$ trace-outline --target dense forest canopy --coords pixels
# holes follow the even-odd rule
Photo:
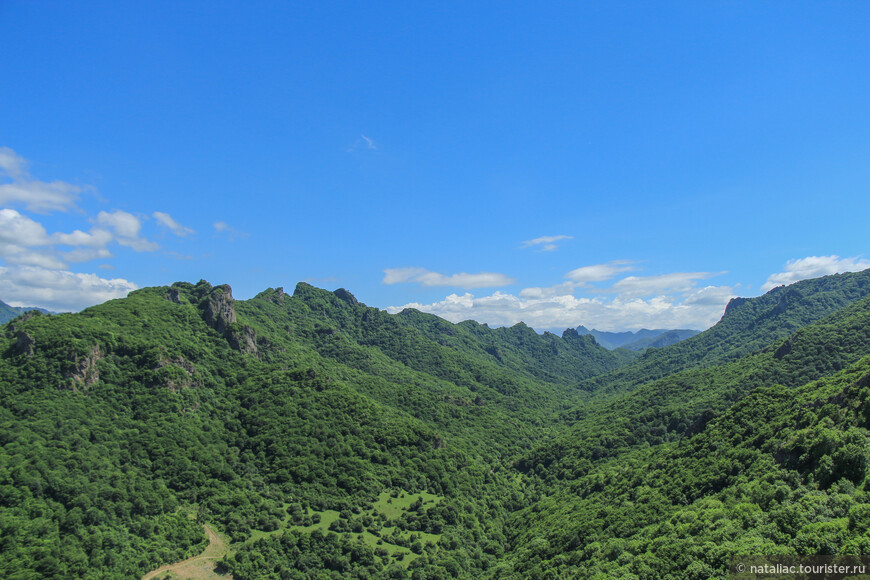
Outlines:
[[[538,333],[524,324],[495,329],[469,321],[457,324],[412,309],[393,315],[360,303],[344,288],[331,293],[300,282],[292,295],[272,288],[247,301],[234,301],[229,287],[187,283],[140,290],[75,314],[24,313],[0,328],[0,574],[5,578],[131,578],[202,551],[207,543],[203,522],[225,535],[232,547],[217,569],[236,578],[521,578],[538,577],[703,578],[723,576],[733,554],[864,554],[870,552],[870,503],[865,493],[870,409],[870,271],[803,281],[756,298],[733,300],[719,324],[670,346],[607,350],[590,335]]]

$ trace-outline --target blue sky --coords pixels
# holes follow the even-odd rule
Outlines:
[[[303,280],[328,289],[347,287],[364,303],[393,311],[410,304],[456,321],[471,318],[494,325],[524,321],[540,330],[582,325],[608,330],[666,327],[705,328],[717,321],[730,296],[755,296],[775,285],[824,274],[870,267],[866,232],[870,179],[870,8],[866,2],[442,2],[436,6],[403,2],[70,2],[5,0],[0,6],[0,300],[70,311],[146,286],[201,279],[231,284],[238,299]]]

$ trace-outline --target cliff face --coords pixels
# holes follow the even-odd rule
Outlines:
[[[186,289],[192,290],[195,297],[199,299],[199,306],[205,323],[224,337],[233,349],[243,353],[259,356],[256,331],[248,325],[239,325],[234,303],[231,287],[227,284],[212,286],[202,279],[196,286],[180,283],[174,284],[166,298],[179,304],[182,300],[182,291]]]
[[[234,300],[232,296],[232,291],[229,285],[224,284],[212,288],[205,297],[204,302],[204,319],[209,326],[222,334],[225,334],[230,325],[237,322],[237,317],[234,306]]]

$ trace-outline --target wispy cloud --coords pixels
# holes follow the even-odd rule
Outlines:
[[[783,272],[772,274],[761,288],[765,291],[781,285],[787,285],[802,280],[838,273],[859,271],[870,268],[870,260],[862,259],[856,257],[842,258],[836,255],[828,256],[812,256],[788,261]]]
[[[7,183],[0,183],[0,204],[23,204],[26,209],[39,213],[44,213],[56,211],[67,211],[75,208],[79,195],[83,191],[82,187],[61,181],[46,182],[33,178],[27,170],[27,161],[13,150],[7,147],[0,147],[0,179]]]
[[[400,283],[414,283],[429,287],[438,286],[452,286],[467,289],[506,286],[514,283],[515,279],[500,273],[484,272],[471,274],[465,272],[449,275],[434,272],[421,268],[408,267],[404,268],[385,269],[382,283],[389,285]]]
[[[616,260],[606,263],[580,267],[568,272],[565,277],[581,285],[594,282],[600,282],[608,280],[623,272],[630,271],[635,269],[634,262],[626,260]]]
[[[347,149],[347,152],[353,152],[359,149],[378,150],[378,146],[375,141],[364,134],[361,134],[359,138],[354,141]]]
[[[143,238],[140,234],[142,223],[138,217],[122,210],[115,210],[111,212],[102,211],[97,215],[96,222],[97,224],[114,230],[116,240],[120,245],[130,247],[138,252],[149,252],[158,250],[161,247],[156,243]]]
[[[168,229],[177,236],[182,237],[194,234],[196,232],[191,228],[187,227],[180,224],[167,213],[156,211],[151,215],[160,225]]]
[[[226,236],[231,241],[241,238],[247,237],[250,234],[239,230],[231,226],[227,223],[223,221],[218,221],[213,223],[213,228],[217,234]]]
[[[724,274],[724,272],[717,273],[705,272],[693,272],[689,273],[671,273],[653,276],[630,276],[616,282],[606,291],[616,293],[624,297],[636,297],[660,294],[681,293],[687,292],[697,286],[697,281]]]
[[[541,251],[555,251],[558,247],[558,242],[565,240],[569,240],[573,239],[573,236],[565,235],[557,235],[553,236],[543,236],[522,242],[520,246],[524,248],[529,247],[536,247]]]

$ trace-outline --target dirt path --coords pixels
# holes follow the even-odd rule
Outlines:
[[[171,572],[175,577],[194,580],[232,580],[231,575],[220,575],[214,572],[215,563],[228,553],[228,544],[208,525],[203,525],[209,538],[209,544],[201,554],[173,564],[165,565],[143,576],[141,580],[151,580]]]

